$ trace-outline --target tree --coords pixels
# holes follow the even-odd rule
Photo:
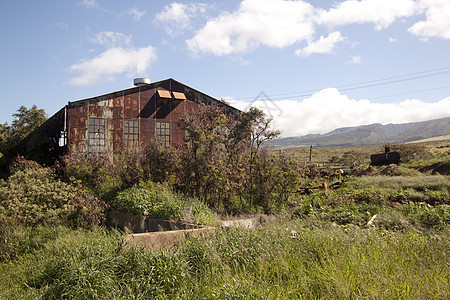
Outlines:
[[[10,127],[11,131],[11,139],[13,142],[17,142],[24,138],[29,134],[36,129],[41,125],[47,120],[47,115],[44,109],[38,109],[36,105],[33,105],[29,110],[25,106],[21,106],[17,111],[17,113],[13,114],[14,119]]]
[[[40,126],[48,119],[44,109],[38,109],[36,105],[34,105],[29,109],[22,105],[13,116],[14,118],[10,126],[8,123],[0,124],[0,152],[3,156],[0,160],[0,176],[3,176],[7,174],[7,168],[12,159],[19,154],[23,154],[23,144],[21,147],[21,144],[26,137]]]
[[[181,155],[181,160],[182,172],[180,178],[184,186],[188,188],[194,189],[197,196],[204,201],[208,201],[211,206],[219,206],[221,201],[224,181],[226,183],[226,165],[229,155],[226,145],[230,131],[227,127],[227,123],[232,122],[232,116],[226,115],[222,108],[217,106],[210,106],[202,105],[197,113],[184,116],[180,125],[186,132],[186,144]]]
[[[197,196],[212,206],[229,209],[233,198],[239,197],[242,207],[244,199],[249,200],[248,205],[251,209],[254,203],[253,199],[259,199],[257,203],[270,203],[268,199],[273,190],[269,182],[273,177],[272,167],[270,155],[260,154],[263,143],[279,135],[279,131],[271,129],[272,118],[266,116],[263,111],[252,107],[248,112],[240,112],[226,113],[224,109],[216,106],[202,106],[197,113],[184,116],[181,125],[187,133],[187,143],[181,157],[181,172],[179,177],[185,187],[189,187],[194,190]]]
[[[248,165],[248,187],[250,198],[250,207],[252,207],[255,200],[260,204],[267,207],[269,199],[267,196],[271,192],[269,191],[265,192],[267,187],[268,186],[263,183],[268,181],[267,177],[262,174],[269,168],[270,168],[266,162],[266,153],[260,151],[263,143],[271,140],[279,136],[281,132],[278,130],[272,130],[271,125],[273,118],[266,116],[263,111],[252,107],[244,117],[250,126],[251,130],[251,147],[247,167]],[[261,178],[266,178],[267,180],[261,180]],[[254,199],[256,195],[258,199]]]

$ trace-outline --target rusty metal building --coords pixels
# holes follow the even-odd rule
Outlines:
[[[124,151],[142,149],[152,140],[156,140],[164,145],[179,145],[185,142],[185,131],[178,125],[183,115],[193,113],[203,104],[223,106],[227,111],[238,111],[238,110],[212,97],[172,79],[151,83],[144,79],[136,79],[135,83],[136,87],[78,101],[70,102],[47,121],[41,129],[41,134],[36,138],[40,139],[44,136],[49,137],[51,141],[42,146],[37,140],[38,148],[46,147],[49,154],[54,158],[66,154],[71,155],[91,153],[103,154],[119,153]]]

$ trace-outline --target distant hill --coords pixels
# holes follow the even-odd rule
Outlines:
[[[319,147],[335,147],[373,145],[380,145],[388,143],[403,143],[416,141],[450,134],[450,117],[422,122],[417,122],[402,124],[391,124],[383,125],[378,123],[374,124],[352,127],[339,128],[325,134],[313,134],[296,137],[280,138],[272,141],[267,145],[271,148],[294,148],[312,145]]]

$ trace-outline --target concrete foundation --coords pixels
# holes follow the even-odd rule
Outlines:
[[[115,211],[109,211],[106,215],[106,225],[112,227],[131,232],[133,232],[124,237],[124,246],[142,246],[150,250],[157,250],[169,248],[191,237],[204,236],[208,236],[214,233],[219,228],[186,223],[170,220],[165,220]],[[253,228],[258,226],[267,221],[265,216],[260,216],[252,218],[222,221],[222,228],[232,227]]]
[[[124,239],[124,243],[125,247],[133,245],[142,246],[150,250],[158,250],[172,247],[185,240],[192,237],[203,236],[207,237],[209,235],[214,233],[217,228],[213,227],[201,227],[203,228],[181,230],[158,232],[154,232],[131,234],[127,235]]]
[[[211,227],[170,220],[165,220],[153,218],[146,216],[142,216],[114,211],[109,211],[106,215],[106,225],[112,227],[127,231],[131,231],[133,233],[126,236],[123,241],[125,247],[134,245],[139,246],[143,246],[150,250],[157,250],[171,247],[191,237],[210,234],[216,230],[216,227]]]
[[[106,214],[106,224],[107,226],[130,231],[133,233],[158,232],[161,231],[180,230],[201,228],[203,226],[183,222],[153,218],[146,216],[135,215],[131,213],[126,213],[115,211],[108,211]]]

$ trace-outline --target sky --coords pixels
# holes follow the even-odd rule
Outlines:
[[[339,1],[287,0],[185,1],[54,0],[32,1],[1,1],[0,8],[0,80],[1,96],[0,123],[11,123],[13,114],[22,106],[43,108],[51,116],[70,101],[75,101],[133,87],[133,78],[145,77],[154,82],[172,78],[218,99],[225,99],[238,109],[247,110],[251,105],[262,109],[273,117],[275,128],[281,130],[284,137],[327,132],[337,128],[377,123],[402,123],[422,121],[450,116],[450,0],[343,0]]]

